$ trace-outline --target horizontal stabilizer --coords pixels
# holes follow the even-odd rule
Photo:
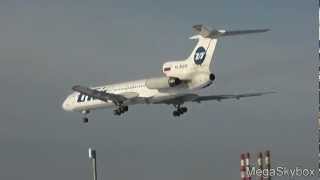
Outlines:
[[[218,38],[222,36],[243,35],[242,34],[260,33],[269,31],[271,29],[259,29],[241,30],[228,31],[226,30],[218,30],[212,29],[214,30],[209,30],[208,28],[203,25],[195,25],[192,27],[194,32],[199,35],[200,35],[205,38]]]

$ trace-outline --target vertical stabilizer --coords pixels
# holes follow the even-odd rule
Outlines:
[[[193,25],[193,31],[197,34],[194,36],[190,37],[190,39],[194,39],[199,41],[198,42],[190,55],[186,60],[193,64],[198,66],[197,70],[198,69],[208,71],[212,60],[216,45],[217,45],[218,39],[219,38],[223,36],[229,36],[246,34],[257,33],[265,32],[269,30],[270,29],[263,29],[241,30],[232,31],[220,30],[210,30],[206,27],[202,25]]]
[[[187,59],[187,61],[189,61],[195,65],[205,69],[205,70],[209,70],[209,67],[213,58],[214,51],[217,43],[218,41],[218,39],[214,38],[215,39],[209,38],[207,38],[200,35],[196,35],[196,36],[191,37],[191,39],[195,39],[198,41],[195,47],[190,55]]]

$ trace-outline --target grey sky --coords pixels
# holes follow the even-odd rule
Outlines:
[[[287,0],[283,1],[255,1],[251,0],[233,1],[220,0],[188,1],[89,1],[13,1],[0,1],[0,81],[1,85],[0,166],[0,179],[89,179],[90,175],[87,148],[91,145],[97,149],[100,179],[115,179],[132,180],[151,179],[155,180],[166,179],[178,180],[205,179],[239,179],[239,153],[249,151],[254,153],[260,150],[270,149],[276,165],[316,167],[317,147],[316,127],[317,97],[316,88],[317,37],[318,7],[316,1]],[[278,94],[236,101],[211,102],[200,104],[188,104],[192,111],[177,120],[171,116],[172,107],[161,105],[150,106],[140,105],[131,107],[128,113],[121,117],[114,117],[111,110],[99,110],[90,115],[91,121],[87,126],[81,123],[80,114],[62,112],[61,106],[62,102],[74,84],[96,85],[160,75],[160,69],[163,63],[169,60],[183,59],[188,56],[195,43],[187,39],[192,35],[190,26],[201,23],[216,28],[235,29],[258,28],[271,28],[270,33],[226,38],[220,40],[216,50],[214,70],[217,78],[214,85],[201,93],[205,94],[236,93],[275,90]]]

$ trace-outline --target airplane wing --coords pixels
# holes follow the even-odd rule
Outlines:
[[[88,96],[93,97],[100,100],[105,102],[112,101],[115,105],[119,105],[123,103],[124,101],[128,100],[128,98],[122,95],[109,93],[103,91],[99,91],[95,89],[93,89],[86,87],[78,85],[76,85],[72,87],[72,90],[76,91]]]
[[[274,92],[256,92],[258,93],[253,93],[235,94],[228,94],[214,95],[204,96],[200,96],[196,94],[187,94],[175,97],[171,99],[168,99],[157,103],[174,104],[181,104],[185,102],[197,102],[199,103],[203,101],[208,101],[213,100],[220,101],[226,99],[238,99],[248,97],[261,96],[267,94],[276,93]]]
[[[219,95],[203,96],[199,96],[191,101],[198,102],[204,101],[215,100],[220,101],[226,99],[237,99],[237,100],[241,98],[249,97],[260,96],[267,94],[276,93],[274,92],[260,92],[256,93],[252,93],[238,94],[229,94]]]

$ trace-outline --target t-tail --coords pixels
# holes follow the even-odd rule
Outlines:
[[[218,30],[210,30],[202,25],[193,25],[193,31],[197,34],[189,38],[198,41],[195,47],[192,52],[187,59],[178,61],[172,61],[164,63],[162,68],[163,72],[167,78],[169,78],[169,82],[173,82],[170,87],[176,86],[185,82],[189,85],[187,86],[192,89],[200,87],[200,88],[205,87],[209,85],[214,81],[215,77],[214,73],[210,71],[210,65],[213,59],[213,55],[219,38],[225,36],[229,36],[246,34],[255,33],[260,33],[268,31],[270,29],[263,29],[241,30],[234,31]]]
[[[191,28],[197,34],[189,38],[192,39],[198,40],[198,41],[195,47],[190,55],[186,60],[187,61],[192,62],[192,64],[200,69],[207,71],[209,71],[210,64],[213,59],[213,55],[219,38],[225,36],[240,35],[245,34],[256,33],[260,33],[268,31],[270,29],[263,29],[241,30],[232,31],[220,30],[210,30],[206,27],[202,25],[195,25]]]

